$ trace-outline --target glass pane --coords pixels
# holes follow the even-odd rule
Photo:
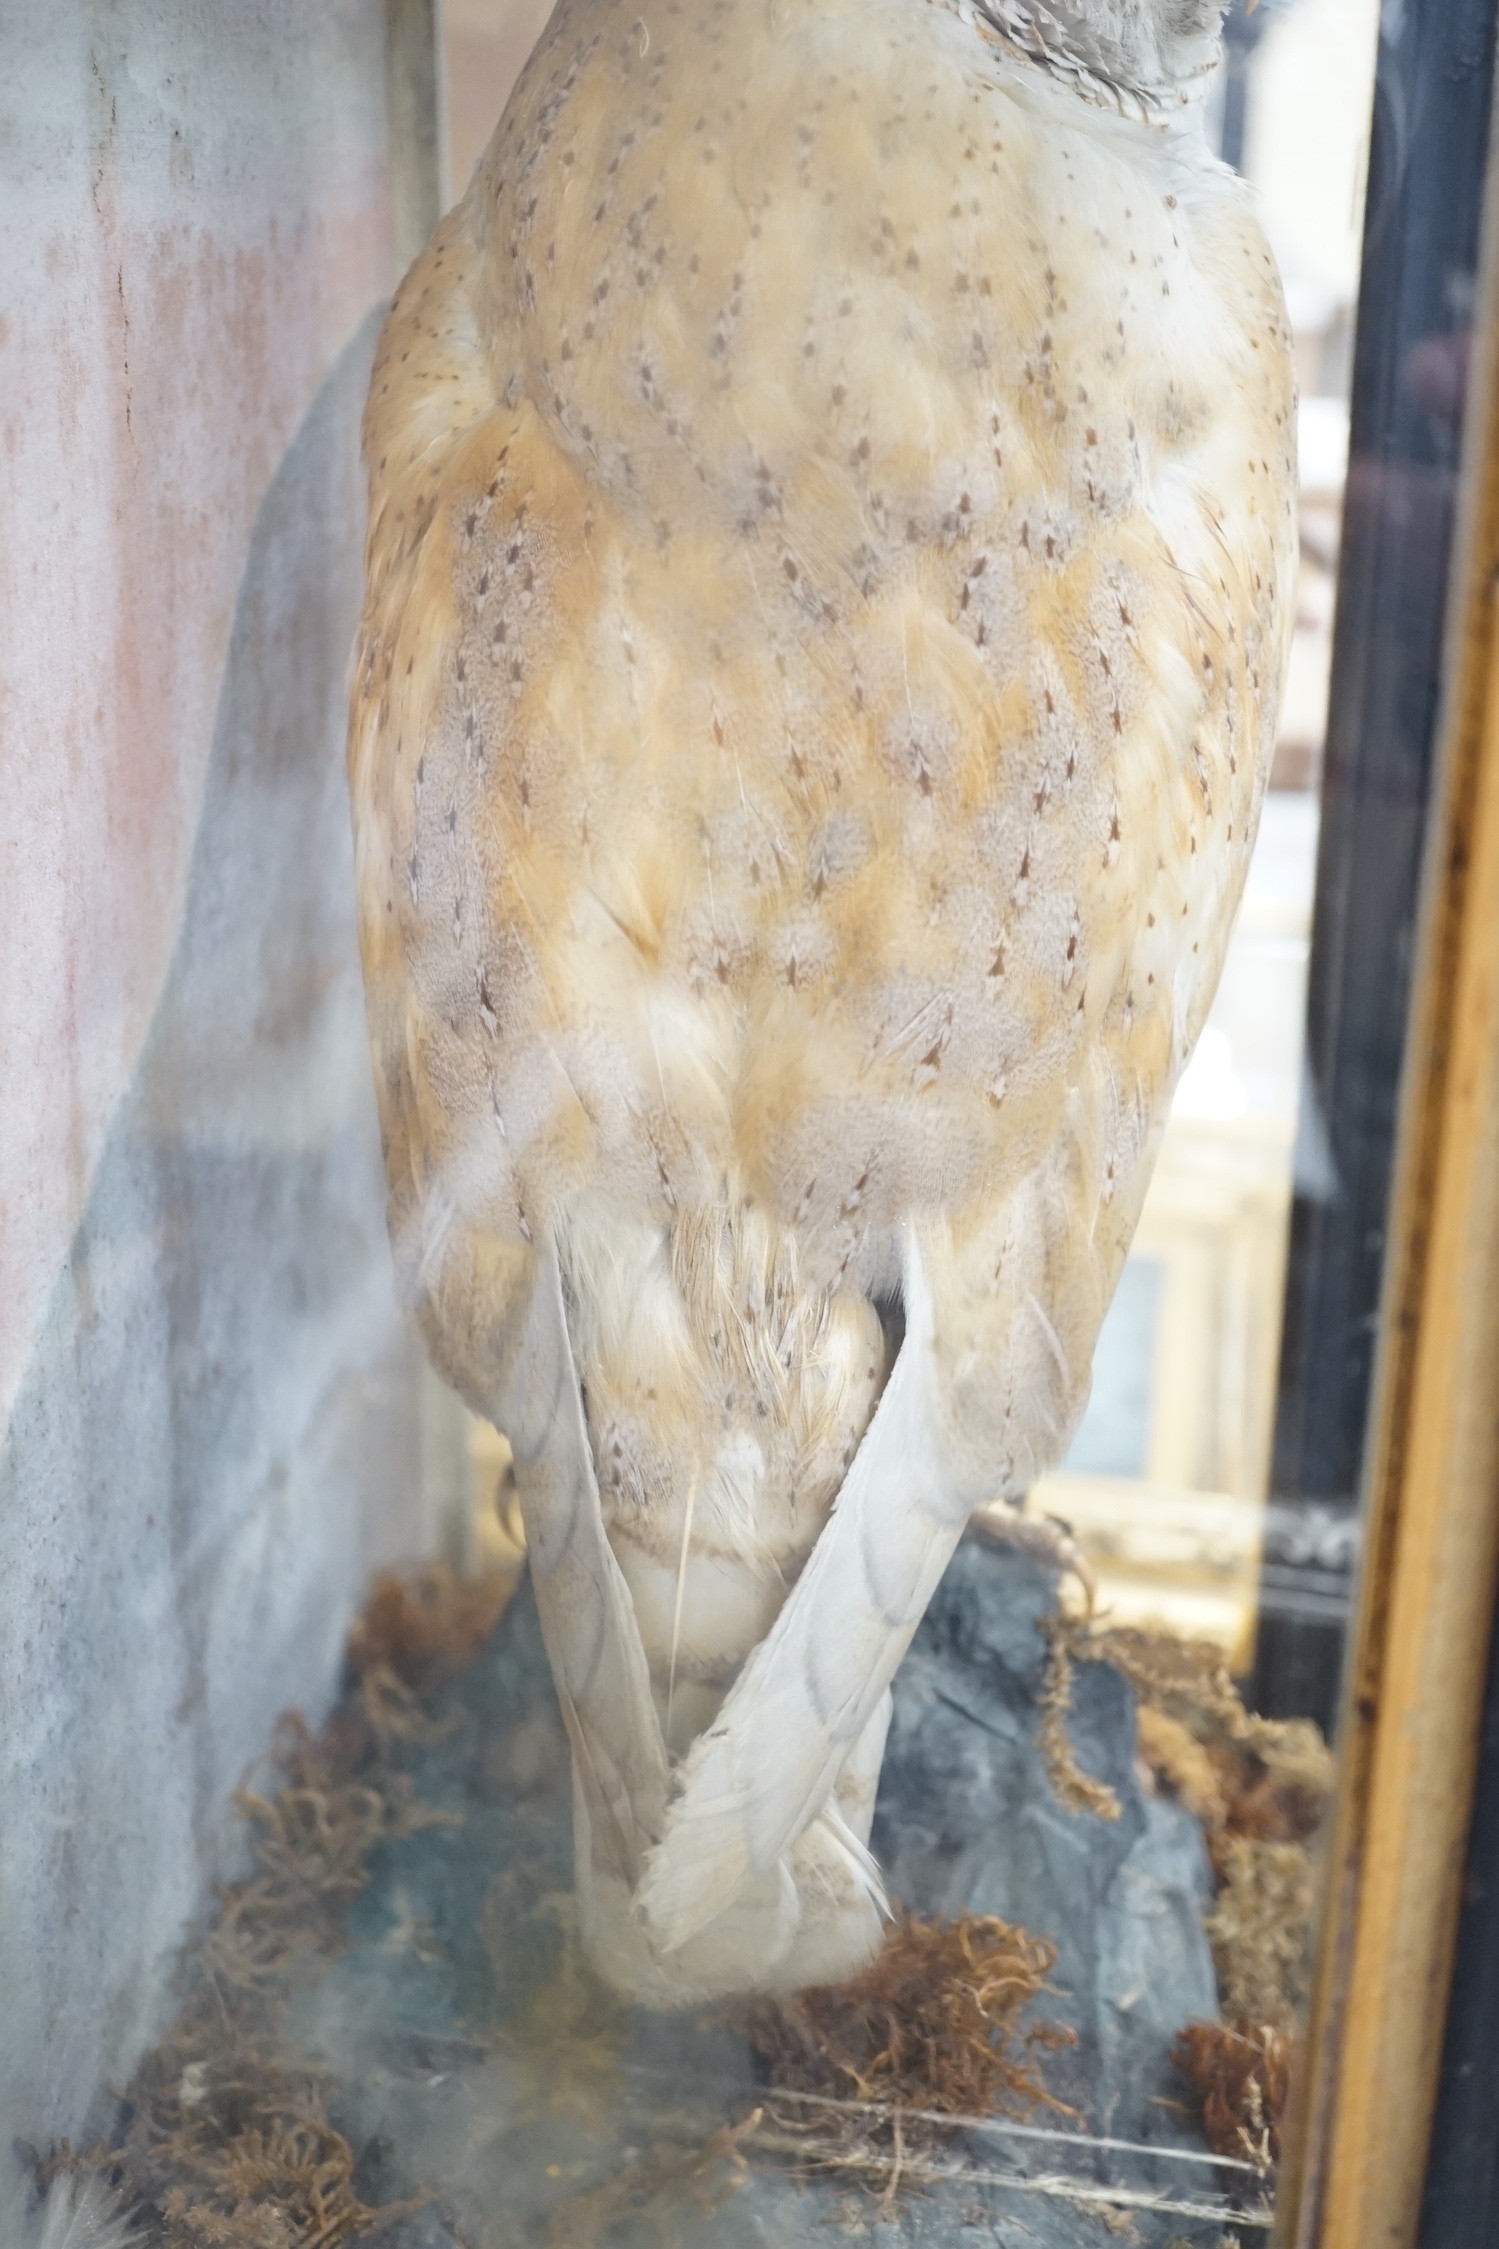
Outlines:
[[[1263,1709],[1333,1719],[1356,1542],[1355,1514],[1374,1346],[1420,867],[1436,725],[1481,206],[1477,184],[1488,143],[1493,11],[1471,3],[1449,9],[1403,8],[1383,18],[1358,340],[1353,369],[1353,438],[1323,794],[1301,1138],[1312,1168],[1296,1182],[1273,1474],[1277,1508],[1268,1530],[1253,1694]]]
[[[1126,1266],[1100,1333],[1094,1357],[1092,1391],[1063,1465],[1074,1473],[1138,1477],[1145,1472],[1149,1450],[1151,1389],[1164,1267],[1161,1260],[1136,1254]]]
[[[230,1],[213,34],[148,9],[111,47],[79,0],[16,66],[24,420],[15,647],[31,759],[17,763],[19,996],[0,1017],[20,1096],[0,1138],[0,1213],[15,1272],[0,1538],[0,2062],[19,2241],[138,2236],[171,2249],[590,2249],[831,2240],[1213,2249],[1268,2239],[1311,1964],[1436,713],[1493,71],[1488,0],[1235,0],[1222,35],[1206,0],[451,0],[440,10],[349,4],[329,26]],[[385,322],[392,240],[436,220],[438,148],[450,215]],[[361,408],[372,505],[343,789],[344,668],[359,606]],[[77,527],[57,507],[76,462],[108,463]]]

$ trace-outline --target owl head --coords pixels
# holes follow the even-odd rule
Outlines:
[[[1099,81],[1125,92],[1165,101],[1187,93],[1210,71],[1217,58],[1225,0],[976,0],[977,10],[1001,32],[1061,72]]]

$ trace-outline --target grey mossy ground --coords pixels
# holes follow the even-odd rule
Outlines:
[[[951,2135],[924,2158],[986,2175],[904,2187],[885,2208],[880,2175],[798,2174],[749,2138],[742,2168],[703,2148],[764,2095],[756,2056],[729,2017],[658,2017],[614,2008],[579,1967],[570,1937],[571,1845],[567,1754],[530,1597],[524,1587],[485,1652],[444,1697],[442,1735],[413,1757],[418,1796],[456,1819],[382,1850],[348,1921],[349,1947],[297,2006],[287,2032],[325,2057],[334,2077],[331,2111],[360,2154],[359,2187],[369,2202],[434,2190],[426,2210],[383,2231],[383,2249],[710,2249],[855,2238],[922,2249],[1075,2249],[1125,2240],[1145,2249],[1218,2249],[1219,2221],[1127,2207],[1108,2212],[995,2182],[995,2176],[1055,2174],[1199,2205],[1217,2202],[1233,2175],[1177,2159],[986,2135]],[[1055,1604],[1054,1580],[1032,1561],[970,1540],[959,1551],[899,1677],[874,1841],[894,1895],[921,1913],[992,1912],[1055,1940],[1059,1961],[1043,2013],[1077,2032],[1077,2046],[1044,2057],[1047,2080],[1089,2133],[1202,2154],[1169,2054],[1177,2029],[1217,2010],[1212,1964],[1200,1922],[1210,1875],[1199,1829],[1181,1807],[1146,1795],[1136,1775],[1133,1691],[1105,1664],[1079,1666],[1069,1729],[1081,1767],[1116,1790],[1118,1820],[1065,1811],[1052,1791],[1037,1743],[1045,1644],[1038,1622]]]

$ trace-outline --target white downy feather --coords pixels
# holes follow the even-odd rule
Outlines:
[[[60,2173],[45,2196],[38,2199],[25,2178],[16,2170],[0,2203],[0,2249],[144,2249],[144,2238],[132,2224],[107,2186],[99,2179]]]

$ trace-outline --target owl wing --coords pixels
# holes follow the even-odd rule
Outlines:
[[[528,1216],[499,1105],[502,1029],[548,1067],[546,994],[520,948],[508,980],[495,973],[496,897],[505,893],[506,870],[484,856],[494,842],[483,748],[465,718],[459,645],[505,542],[477,535],[494,495],[495,463],[513,455],[521,489],[544,494],[558,464],[531,415],[500,402],[470,312],[473,247],[461,210],[449,215],[400,290],[377,353],[364,434],[371,489],[365,606],[352,683],[349,749],[361,942],[397,1273],[437,1365],[465,1398],[510,1437],[540,1619],[599,1863],[633,1884],[663,1818],[667,1761],[629,1591],[607,1539],[550,1230]]]
[[[496,1413],[512,1443],[530,1570],[547,1652],[589,1819],[589,1845],[597,1864],[634,1887],[647,1849],[661,1831],[668,1768],[644,1652],[627,1583],[607,1539],[565,1318],[556,1249],[542,1252],[521,1345],[508,1369]]]
[[[639,1899],[648,1925],[666,1952],[677,1950],[731,1904],[748,1882],[768,1871],[826,1805],[840,1767],[887,1689],[962,1533],[973,1503],[944,1470],[937,1414],[932,1302],[914,1229],[907,1232],[904,1278],[906,1332],[893,1371],[812,1555],[765,1640],[756,1648],[714,1724],[697,1740],[685,1761],[661,1842],[648,1859]]]

